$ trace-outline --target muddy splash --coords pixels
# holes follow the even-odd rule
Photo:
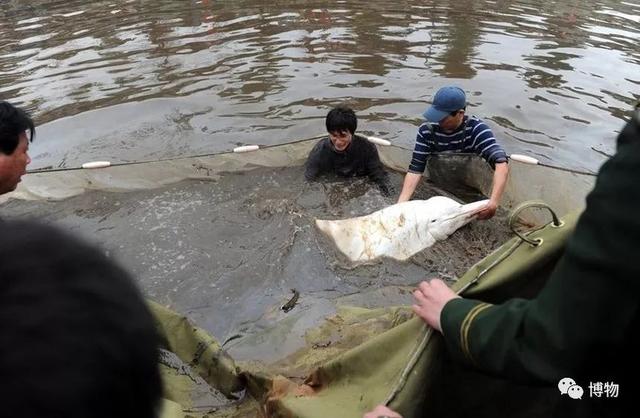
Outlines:
[[[241,173],[223,174],[213,181],[186,181],[158,189],[125,193],[92,192],[59,202],[10,201],[2,207],[3,217],[27,216],[58,224],[101,245],[109,255],[123,263],[137,278],[146,296],[187,316],[214,336],[236,360],[273,364],[291,355],[309,342],[322,346],[333,339],[308,336],[308,331],[321,325],[325,319],[336,315],[341,307],[386,308],[410,304],[413,285],[428,277],[441,277],[452,281],[510,237],[503,212],[490,221],[472,223],[454,233],[449,239],[415,255],[407,262],[384,260],[374,264],[354,267],[342,260],[314,227],[314,218],[339,219],[367,214],[394,203],[396,196],[387,197],[365,179],[344,180],[326,177],[322,182],[306,183],[301,166],[281,169],[257,169]],[[416,196],[422,199],[445,193],[424,181]],[[291,288],[300,294],[292,308],[286,312],[281,308],[292,296]],[[394,172],[392,182],[399,191],[402,176]],[[466,193],[466,201],[482,198]]]

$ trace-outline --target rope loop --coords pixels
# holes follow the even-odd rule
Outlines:
[[[533,239],[529,238],[527,235],[516,230],[515,225],[521,212],[527,209],[534,208],[547,209],[550,213],[552,217],[552,225],[555,227],[562,227],[564,223],[560,221],[557,215],[549,205],[542,201],[538,200],[528,201],[522,203],[515,208],[514,208],[509,217],[508,225],[512,232],[525,242],[535,247],[539,246],[543,243],[543,239],[539,238]]]

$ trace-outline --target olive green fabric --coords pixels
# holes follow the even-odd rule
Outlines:
[[[436,385],[444,352],[442,337],[427,328],[420,319],[415,318],[344,354],[312,373],[308,383],[315,389],[312,396],[301,396],[295,391],[278,401],[278,416],[323,417],[330,416],[361,417],[363,413],[378,404],[387,402],[405,417],[415,417],[428,412],[425,405],[430,390]],[[515,238],[473,267],[457,281],[455,288],[460,289],[475,281],[479,274],[489,268],[479,279],[476,285],[468,288],[464,295],[471,294],[496,299],[533,292],[536,286],[529,286],[533,282],[542,283],[548,274],[549,266],[554,264],[562,252],[565,241],[574,229],[577,213],[563,218],[564,223],[560,228],[549,225],[530,234],[530,238],[543,238],[543,245],[533,247]],[[498,259],[502,260],[497,264],[493,263]]]
[[[184,406],[177,402],[166,399],[163,399],[161,406],[161,411],[160,418],[183,418],[184,414],[183,410]]]
[[[219,343],[204,331],[190,323],[186,318],[150,300],[149,305],[156,320],[158,329],[164,340],[165,349],[174,353],[181,359],[190,366],[193,371],[199,375],[208,383],[229,397],[235,392],[241,391],[243,386],[239,379],[235,364],[231,358],[223,351]]]
[[[186,367],[173,368],[164,364],[160,365],[161,374],[164,388],[164,399],[162,407],[162,418],[179,418],[183,416],[182,411],[191,411],[193,407],[193,398],[197,391],[198,387],[194,374],[200,377],[209,385],[229,397],[243,389],[234,361],[223,351],[219,343],[204,331],[190,323],[185,317],[162,306],[152,301],[147,302],[155,319],[158,331],[163,341],[163,348],[173,353],[183,362]]]
[[[262,368],[258,371],[247,364],[240,374],[251,396],[244,403],[254,402],[253,412],[275,417],[361,417],[364,412],[381,403],[387,403],[406,417],[416,417],[428,412],[433,406],[429,395],[434,393],[447,371],[441,368],[448,362],[442,337],[431,330],[417,317],[406,321],[408,309],[369,311],[361,309],[343,310],[362,321],[352,320],[343,327],[372,326],[374,318],[386,316],[385,327],[393,327],[348,350],[334,351],[324,358],[309,347],[306,352],[297,353],[297,368],[309,370],[306,381],[294,381],[278,376],[278,370]],[[496,302],[512,296],[526,296],[536,292],[561,254],[567,237],[571,234],[575,225],[577,213],[564,217],[562,226],[556,227],[550,224],[529,234],[530,238],[542,238],[542,245],[534,247],[515,237],[472,268],[456,282],[454,289],[466,289],[463,294]],[[183,317],[153,303],[152,308],[163,334],[167,340],[167,348],[176,353],[185,363],[196,366],[199,375],[215,388],[227,394],[237,391],[242,383],[234,363],[221,349],[218,343],[199,329],[194,327]],[[167,398],[182,405],[184,410],[190,410],[183,392],[189,388],[183,377],[167,371],[164,375],[168,390]],[[206,416],[230,416],[226,409]],[[336,321],[333,317],[326,327],[334,326]],[[328,332],[319,329],[317,335]],[[360,340],[353,337],[352,343]]]
[[[515,237],[468,270],[453,286],[454,290],[459,290],[469,283],[480,277],[476,284],[471,286],[463,293],[463,297],[479,299],[488,302],[496,303],[515,296],[531,296],[535,295],[546,279],[548,274],[562,254],[569,235],[573,232],[580,212],[574,212],[564,217],[560,226],[556,227],[551,223],[539,230],[530,233],[526,236],[532,240],[541,239],[540,245],[533,246]],[[506,257],[503,262],[501,257]]]

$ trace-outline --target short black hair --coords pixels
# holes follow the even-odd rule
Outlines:
[[[19,143],[19,135],[27,130],[30,130],[30,139],[32,142],[35,138],[35,126],[30,116],[23,110],[14,106],[8,102],[2,101],[0,104],[0,152],[6,155],[12,155]]]
[[[105,418],[118,417],[153,418],[157,417],[162,388],[158,366],[158,337],[151,314],[140,293],[129,275],[99,250],[55,228],[25,221],[0,222],[0,370],[0,390],[3,410],[20,417],[83,418]]]
[[[353,110],[347,107],[339,106],[332,109],[326,116],[326,126],[327,132],[338,132],[349,131],[353,135],[357,128],[357,118]]]

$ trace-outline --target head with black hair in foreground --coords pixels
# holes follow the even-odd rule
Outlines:
[[[0,195],[15,190],[22,177],[26,172],[26,167],[31,161],[28,154],[29,142],[35,138],[35,126],[30,116],[24,111],[3,100],[0,104]],[[26,134],[28,129],[29,135]]]
[[[158,338],[152,317],[140,293],[127,273],[95,248],[54,228],[24,221],[3,222],[0,238],[0,349],[0,416],[64,418],[105,418],[110,417],[153,418],[157,416],[162,390],[158,367]]]

